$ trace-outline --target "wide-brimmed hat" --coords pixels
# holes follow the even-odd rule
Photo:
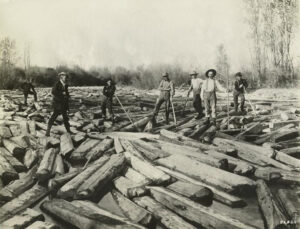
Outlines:
[[[215,69],[211,69],[207,70],[205,74],[207,78],[208,76],[209,78],[208,73],[211,72],[213,73],[213,77],[216,76],[217,73]]]
[[[238,72],[234,75],[237,76],[242,77],[242,73],[240,72]]]
[[[166,72],[161,76],[164,77],[169,77],[169,76],[168,72]]]
[[[57,75],[60,76],[64,75],[67,76],[67,73],[65,72],[61,72]]]
[[[199,73],[195,71],[194,71],[190,73],[190,76],[198,75]]]

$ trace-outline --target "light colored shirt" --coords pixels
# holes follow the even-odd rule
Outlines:
[[[195,78],[191,79],[191,85],[190,90],[193,89],[193,93],[196,94],[200,94],[201,89],[203,82],[203,80],[199,78]]]
[[[213,79],[207,78],[209,79],[204,80],[202,86],[201,96],[203,99],[203,93],[206,92],[212,92],[217,90],[222,92],[226,92],[226,89],[220,84],[218,80],[214,79]]]
[[[173,96],[175,93],[174,85],[172,81],[168,81],[162,80],[160,84],[159,85],[158,89],[161,91],[170,91],[171,95]]]

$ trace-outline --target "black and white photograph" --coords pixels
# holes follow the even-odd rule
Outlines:
[[[0,229],[300,229],[300,15],[299,0],[4,0],[0,0]]]

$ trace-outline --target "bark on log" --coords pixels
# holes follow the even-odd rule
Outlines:
[[[9,128],[4,126],[1,126],[0,124],[0,137],[4,138],[8,138],[12,137],[12,134]]]
[[[131,199],[134,197],[137,197],[145,195],[147,192],[146,188],[143,185],[133,181],[125,177],[121,176],[120,176],[113,181],[115,188],[119,191],[125,196]]]
[[[18,179],[19,177],[18,173],[15,170],[12,166],[6,159],[5,157],[0,154],[0,177],[2,180],[3,184],[8,184],[10,181]]]
[[[299,219],[300,211],[300,203],[299,199],[293,190],[285,189],[279,189],[276,195],[280,203],[283,207],[289,218],[288,219],[290,222],[291,220],[291,225],[295,225],[295,226],[300,224],[300,217]]]
[[[289,124],[291,124],[299,126],[300,121],[298,120],[290,120],[288,121],[270,122],[269,124],[269,128],[273,130],[275,130],[279,128],[283,127]]]
[[[71,136],[73,141],[74,141],[74,145],[77,146],[81,144],[86,138],[86,133],[80,132],[79,133],[75,134],[77,135]]]
[[[295,157],[300,155],[300,146],[296,146],[298,147],[293,147],[280,150],[281,152],[291,156]]]
[[[137,157],[130,152],[129,151],[125,151],[124,154],[127,160],[128,160],[132,167],[134,169],[141,173],[150,179],[153,183],[158,184],[162,184],[170,182],[171,178],[171,177],[160,170],[159,170],[151,164],[148,162]]]
[[[168,209],[160,203],[147,196],[144,197],[134,198],[134,202],[140,206],[146,209],[151,212],[156,219],[157,220],[168,229],[195,229],[197,228],[185,221],[180,217]]]
[[[60,175],[58,176],[65,174],[65,172],[63,160],[61,155],[59,154],[57,154],[55,160],[53,168],[54,168],[53,170],[55,173],[55,175]]]
[[[30,140],[28,136],[24,135],[19,135],[21,136],[18,136],[10,138],[10,140],[11,140],[20,146],[20,147],[25,148],[29,147],[30,145]]]
[[[100,134],[98,133],[90,133],[89,132],[88,137],[102,140],[108,137],[112,138],[119,137],[120,139],[124,139],[131,140],[143,138],[152,139],[158,139],[159,137],[159,135],[147,133],[126,132],[125,132],[105,132]]]
[[[134,223],[138,223],[146,226],[151,224],[153,220],[152,215],[150,212],[143,208],[139,206],[130,200],[128,199],[120,193],[114,190],[111,191],[111,192],[114,199],[117,203],[121,209],[124,215],[134,222]]]
[[[215,135],[217,129],[218,128],[214,125],[210,126],[200,137],[200,140],[201,138],[204,142],[208,143],[212,143],[211,142]]]
[[[113,139],[110,139],[108,138],[103,140],[89,151],[85,156],[87,160],[91,158],[91,160],[95,160],[102,156],[104,152],[111,148],[113,144]]]
[[[22,135],[26,135],[30,134],[28,125],[27,121],[22,121],[18,124],[20,125],[21,133]]]
[[[121,143],[119,138],[117,137],[115,137],[114,140],[114,146],[117,153],[121,153],[124,152],[124,149]]]
[[[197,161],[197,162],[185,156],[179,155],[173,155],[166,158],[156,160],[157,163],[164,166],[182,173],[193,178],[212,185],[217,187],[228,192],[238,192],[242,193],[246,191],[251,192],[255,187],[255,182],[248,178],[237,175],[205,164]]]
[[[36,134],[36,124],[34,120],[30,120],[29,122],[28,120],[29,131],[32,136],[36,136],[37,132]]]
[[[299,136],[299,129],[291,129],[293,130],[288,130],[277,134],[271,137],[272,141],[276,143],[279,142],[292,139]]]
[[[2,155],[12,166],[17,172],[23,172],[27,170],[25,166],[18,160],[9,152],[4,148],[2,147],[0,147],[0,155]]]
[[[13,136],[17,136],[21,135],[21,131],[19,125],[9,125],[9,128]]]
[[[12,141],[8,139],[3,139],[2,141],[3,145],[13,156],[20,157],[24,156],[26,150],[25,149],[25,148],[19,146],[19,145]]]
[[[279,161],[286,164],[291,166],[297,169],[298,170],[300,170],[300,160],[284,153],[280,151],[275,151],[275,156],[274,158]]]
[[[250,225],[250,223],[243,222],[239,220],[231,218],[214,209],[207,207],[201,205],[194,202],[183,196],[179,195],[164,188],[151,186],[150,189],[151,194],[156,200],[175,212],[180,215],[189,220],[201,225],[202,226],[209,229],[219,228],[226,229],[254,229],[255,227]]]
[[[201,124],[203,125],[199,125],[199,127],[195,129],[192,133],[188,135],[188,137],[193,138],[197,138],[203,134],[209,127],[209,125],[207,124]]]
[[[288,226],[283,223],[287,220],[283,213],[281,211],[278,204],[275,200],[270,190],[266,184],[263,180],[258,180],[257,183],[257,191],[256,189],[258,201],[260,208],[261,209],[268,229],[285,228],[289,228]]]
[[[258,122],[254,122],[252,125],[242,132],[235,137],[238,139],[239,139],[246,135],[253,134],[260,134],[263,129],[264,128],[262,124]]]
[[[74,149],[74,147],[71,136],[69,133],[64,133],[66,134],[61,135],[60,140],[60,152],[63,156],[67,155],[67,154],[72,152]]]
[[[179,180],[197,185],[203,186],[208,188],[213,191],[214,195],[213,196],[214,200],[218,201],[231,207],[241,207],[245,205],[245,203],[242,199],[235,196],[231,195],[212,186],[204,183],[202,182],[189,177],[183,174],[169,169],[161,166],[157,166],[157,168],[165,172]]]
[[[166,187],[169,189],[186,197],[194,201],[206,206],[210,206],[212,204],[213,200],[213,193],[209,188],[202,186],[196,185],[191,183],[180,181],[178,181]]]
[[[53,148],[49,148],[51,149],[46,150],[44,154],[43,158],[40,163],[37,173],[37,179],[40,181],[44,181],[48,179],[53,175],[52,172],[56,156],[57,152],[57,150]]]
[[[139,129],[143,129],[145,125],[149,122],[150,118],[149,117],[145,117],[141,119],[128,126],[122,128],[121,131],[135,131]]]
[[[106,163],[93,174],[82,183],[76,192],[75,197],[77,199],[89,198],[90,197],[94,195],[97,190],[101,190],[106,184],[115,178],[123,169],[125,165],[125,159],[124,155],[120,154],[115,154],[110,157],[110,158]]]
[[[142,174],[133,169],[129,167],[125,170],[124,176],[132,181],[139,183],[141,185],[149,185],[151,182],[151,180]]]
[[[85,157],[88,152],[98,144],[101,142],[97,139],[87,139],[87,140],[83,142],[80,146],[71,153],[70,160],[75,161],[80,161],[85,160]]]
[[[125,139],[120,139],[120,141],[122,145],[126,152],[127,151],[131,153],[131,154],[138,157],[138,158],[145,159],[141,152],[138,150],[136,148],[129,140]]]
[[[279,182],[282,183],[291,183],[300,184],[300,179],[299,172],[289,171],[284,170],[272,167],[260,167],[258,168],[257,168],[254,174],[256,177],[264,179],[264,177],[274,177],[274,180]]]
[[[59,227],[54,224],[49,222],[37,221],[25,228],[26,229],[59,229]]]

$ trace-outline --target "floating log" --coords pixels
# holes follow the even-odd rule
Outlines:
[[[44,217],[41,213],[29,208],[28,207],[25,211],[17,215],[16,215],[0,224],[0,227],[5,229],[6,228],[24,228],[36,221],[39,220],[44,220]]]
[[[124,154],[127,160],[128,160],[132,167],[134,169],[141,173],[150,179],[153,183],[158,184],[168,183],[171,179],[171,177],[160,170],[154,167],[153,165],[146,161],[142,159],[137,157],[130,152],[129,151],[125,151]]]
[[[60,152],[63,156],[67,155],[67,154],[72,152],[74,149],[74,147],[71,136],[69,133],[64,133],[66,134],[61,135],[60,140]]]
[[[125,159],[124,155],[120,154],[115,154],[110,157],[110,158],[106,163],[93,174],[82,183],[78,189],[76,193],[75,198],[87,198],[93,196],[97,190],[101,190],[104,186],[118,175],[123,169],[125,165]]]
[[[27,170],[25,166],[18,160],[9,152],[4,148],[2,147],[0,147],[0,155],[2,155],[12,166],[17,172],[23,172]]]
[[[88,152],[98,144],[101,142],[97,139],[87,139],[77,148],[71,153],[70,159],[73,161],[78,161],[85,160],[85,157]]]
[[[157,163],[164,166],[182,173],[193,178],[209,184],[213,185],[229,192],[237,192],[250,191],[254,189],[256,184],[251,179],[234,174],[205,164],[198,161],[193,160],[185,156],[181,155],[172,155],[168,157],[156,160]]]
[[[258,202],[268,229],[283,228],[290,228],[284,223],[287,219],[281,211],[270,190],[266,184],[263,180],[258,180],[257,182],[257,186],[256,193],[257,191]]]
[[[126,217],[127,217],[135,223],[138,223],[146,226],[151,224],[152,222],[152,215],[150,212],[143,208],[139,206],[130,200],[128,199],[120,193],[114,190],[111,191],[111,192],[114,199],[117,203]]]
[[[168,156],[168,154],[160,149],[156,147],[155,147],[151,144],[140,139],[136,139],[138,140],[132,140],[131,142],[135,147],[137,149],[145,155],[148,159],[153,160],[157,159],[158,158],[162,158]]]
[[[114,146],[117,153],[121,153],[124,152],[124,149],[118,137],[115,137],[114,140]]]
[[[3,183],[6,184],[8,184],[10,181],[15,180],[19,178],[18,174],[12,166],[6,159],[5,157],[0,154],[0,178],[1,178]]]
[[[4,138],[8,138],[12,137],[12,134],[9,128],[4,126],[1,126],[0,124],[0,137]]]
[[[6,203],[0,208],[0,223],[15,215],[29,207],[33,205],[48,194],[48,192],[47,188],[45,188],[39,185],[36,185],[32,187],[32,188],[21,194],[17,197]]]
[[[132,181],[133,181],[140,184],[141,185],[149,185],[151,182],[151,180],[142,174],[133,169],[129,167],[125,170],[124,176]]]
[[[283,207],[286,213],[289,217],[288,216],[288,221],[290,221],[292,225],[298,225],[300,224],[300,220],[299,216],[300,212],[300,203],[299,199],[293,190],[283,189],[279,189],[276,196],[280,203]]]
[[[25,228],[28,229],[59,229],[59,227],[54,224],[49,222],[37,221],[27,227]]]
[[[58,196],[64,198],[73,198],[75,195],[76,191],[84,181],[88,179],[90,177],[102,166],[109,160],[109,157],[104,155],[84,170],[79,174],[72,179],[63,186],[62,186],[58,192]]]
[[[169,189],[186,197],[194,201],[204,205],[206,206],[210,206],[212,204],[213,198],[213,193],[209,188],[202,186],[196,185],[191,183],[180,181],[178,181],[166,187]]]
[[[38,155],[36,151],[37,150],[29,149],[28,149],[25,154],[24,159],[24,164],[29,170],[38,160]]]
[[[121,176],[120,176],[113,181],[115,188],[119,191],[125,196],[131,199],[134,197],[137,197],[145,195],[147,192],[146,188],[143,185],[133,181],[125,177]]]
[[[46,150],[44,154],[43,158],[40,163],[37,173],[37,177],[39,181],[44,181],[48,179],[53,175],[52,172],[56,156],[57,152],[57,150],[53,148],[49,148],[51,149]]]
[[[91,160],[95,160],[102,156],[104,152],[111,148],[113,144],[113,139],[110,139],[108,138],[103,140],[89,151],[85,156],[87,160],[91,158]]]
[[[20,157],[24,156],[25,152],[26,152],[25,148],[24,148],[20,146],[16,143],[8,139],[3,139],[2,141],[3,145],[13,156]]]
[[[191,183],[197,185],[203,186],[208,188],[213,191],[213,196],[214,200],[218,201],[231,207],[241,207],[245,205],[245,203],[242,199],[227,193],[216,188],[212,186],[184,175],[184,174],[177,172],[161,166],[157,166],[157,168],[169,174],[177,179],[182,181]]]
[[[143,197],[134,198],[134,202],[138,204],[140,206],[146,209],[151,212],[156,219],[157,220],[168,229],[195,229],[197,228],[185,221],[180,217],[165,207],[165,206],[158,202],[147,196]]]
[[[249,224],[251,223],[245,223],[237,219],[233,219],[214,209],[207,207],[201,205],[183,196],[177,194],[164,188],[151,186],[150,189],[151,194],[154,198],[156,200],[164,205],[173,211],[187,219],[200,225],[206,228],[238,229],[252,229],[257,228]]]

